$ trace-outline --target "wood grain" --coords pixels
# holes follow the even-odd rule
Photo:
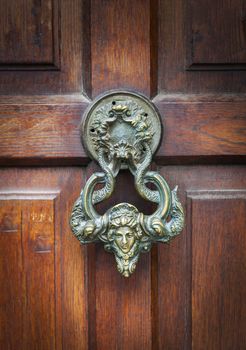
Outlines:
[[[25,348],[29,348],[36,344],[38,349],[53,349],[55,345],[55,291],[54,238],[53,201],[48,199],[38,200],[33,196],[28,199],[28,195],[24,196],[19,194],[15,195],[15,199],[11,200],[11,194],[5,193],[1,193],[0,197],[1,201],[1,244],[2,270],[0,275],[2,279],[1,285],[3,286],[1,300],[2,312],[0,313],[2,329],[1,333],[3,337],[0,344],[1,348],[14,349],[14,346]],[[13,246],[16,251],[11,251]]]
[[[78,194],[81,183],[81,169],[29,169],[1,169],[1,218],[0,222],[1,232],[0,236],[1,282],[0,294],[1,304],[0,320],[1,326],[0,348],[13,350],[17,348],[58,349],[64,348],[75,349],[87,349],[88,341],[85,272],[85,254],[79,243],[72,235],[69,227],[68,220],[73,202]]]
[[[191,269],[205,268],[204,264],[196,260],[203,259],[207,251],[199,239],[215,244],[217,240],[209,240],[208,231],[212,235],[215,228],[220,232],[217,236],[222,245],[220,255],[215,254],[210,258],[217,259],[217,264],[213,264],[216,273],[220,274],[222,266],[226,266],[225,282],[232,286],[224,296],[223,305],[229,305],[228,311],[221,319],[222,342],[227,338],[229,343],[235,339],[227,329],[226,315],[232,317],[234,311],[242,307],[241,288],[235,283],[240,280],[244,262],[243,248],[245,225],[244,215],[245,205],[240,196],[246,187],[245,166],[166,166],[159,169],[160,173],[166,178],[171,188],[179,183],[179,193],[183,204],[187,203],[186,210],[186,230],[169,245],[158,245],[158,254],[141,255],[136,273],[126,282],[116,271],[114,257],[106,253],[101,246],[80,247],[79,243],[72,235],[68,226],[68,218],[73,202],[79,194],[83,182],[81,169],[30,169],[1,169],[2,188],[5,194],[2,201],[5,209],[2,209],[1,232],[2,266],[8,265],[0,274],[4,280],[1,297],[7,307],[1,314],[2,320],[11,320],[10,315],[21,321],[23,316],[32,321],[31,337],[23,338],[22,327],[27,323],[14,323],[14,327],[4,328],[4,348],[15,349],[17,334],[19,344],[25,340],[31,346],[31,340],[38,336],[44,341],[39,343],[41,348],[95,349],[106,349],[116,346],[120,349],[137,349],[139,344],[144,348],[190,348],[191,340],[191,316],[198,318],[199,324],[204,324],[203,316],[199,316],[197,307],[191,313],[191,294],[193,285],[194,302],[198,302],[202,295],[196,291],[199,286],[198,279],[207,278],[208,270],[201,274],[195,272],[191,285]],[[111,202],[130,201],[146,212],[150,210],[141,199],[136,197],[131,177],[123,173],[117,183],[115,195]],[[52,219],[51,198],[54,198],[55,230],[55,262],[53,253],[52,228],[39,221]],[[56,311],[55,347],[52,338],[41,336],[49,323],[48,335],[52,332],[54,307]],[[216,216],[211,217],[207,211],[211,208],[215,208],[221,213],[221,220],[217,224]],[[240,313],[236,313],[237,317],[232,320],[234,325],[238,324],[238,342],[244,338],[239,333],[242,325],[239,321]],[[26,298],[28,289],[30,293],[28,316],[23,309],[26,303],[18,301]],[[234,209],[233,215],[235,219],[228,225],[227,219],[232,201]],[[206,285],[205,292],[207,313],[212,300]],[[51,235],[48,240],[37,240],[39,230],[44,235]],[[197,208],[190,209],[189,201],[196,195],[199,198],[194,201]],[[22,238],[20,234],[21,224],[20,208],[24,208]],[[25,227],[32,218],[35,226],[27,232]],[[43,316],[42,308],[48,303],[53,306]],[[211,218],[206,225],[201,219],[201,205],[205,218]],[[35,298],[33,287],[41,289],[39,299]],[[29,266],[27,273],[27,290],[24,276],[25,266]],[[55,290],[50,278],[54,272],[55,265]],[[112,203],[106,203],[97,210],[103,211]],[[218,190],[227,198],[217,199]],[[211,344],[216,344],[219,335],[215,334]],[[22,251],[21,239],[28,250]],[[87,176],[96,169],[93,167],[88,169]],[[231,236],[231,228],[236,226],[235,234]],[[43,201],[44,196],[52,196],[47,202]],[[193,333],[196,338],[199,350],[199,336]],[[50,264],[42,259],[50,259],[54,262]],[[191,265],[192,253],[195,259]],[[41,312],[40,319],[35,317]],[[37,248],[44,253],[37,253]],[[195,240],[190,246],[191,238]],[[203,195],[203,201],[198,199]],[[192,332],[197,332],[198,326]]]
[[[1,329],[0,336],[0,348],[5,349],[14,349],[23,344],[22,335],[24,324],[24,308],[26,288],[23,279],[23,275],[24,269],[23,262],[21,241],[22,237],[21,222],[21,208],[18,202],[9,201],[0,201],[0,286],[0,325]]]
[[[28,349],[108,350],[171,349],[193,350],[245,349],[245,243],[246,136],[245,53],[245,9],[242,0],[221,0],[207,6],[204,1],[153,0],[84,0],[20,1],[16,4],[11,0],[7,4],[1,3],[0,58],[0,192],[0,348],[5,350]],[[69,218],[73,204],[89,176],[99,169],[94,163],[87,166],[89,159],[80,141],[79,127],[83,113],[94,97],[103,92],[118,88],[141,92],[152,98],[155,105],[159,108],[164,129],[164,136],[155,158],[159,171],[166,179],[171,188],[179,184],[179,196],[186,212],[186,226],[181,235],[168,245],[160,244],[153,247],[151,253],[141,255],[135,274],[126,280],[117,272],[114,256],[105,252],[101,244],[81,246],[69,229]],[[147,203],[136,194],[132,174],[123,170],[117,178],[115,192],[111,198],[96,207],[101,214],[118,202],[130,202],[146,214],[153,212],[153,206]]]
[[[23,339],[24,339],[24,348],[31,348],[34,344],[38,344],[38,349],[53,349],[55,346],[55,321],[56,317],[55,302],[55,261],[54,242],[55,238],[54,229],[54,204],[52,200],[43,200],[35,201],[22,202],[23,207],[22,218],[23,236],[22,240],[23,248],[23,256],[25,269],[26,289],[26,298]]]
[[[246,107],[245,101],[235,102],[173,102],[164,102],[160,101],[156,103],[163,117],[164,132],[164,136],[157,155],[158,159],[165,156],[194,156],[233,155],[246,155],[246,117],[245,113]]]
[[[153,78],[153,70],[150,72],[150,59],[154,62],[156,58],[153,45],[151,41],[155,35],[154,28],[158,23],[154,20],[153,11],[156,1],[140,0],[135,1],[127,0],[123,1],[117,0],[103,1],[93,0],[91,6],[91,41],[92,45],[91,54],[92,83],[93,97],[107,90],[120,88],[121,89],[135,89],[150,96],[151,81]]]
[[[36,97],[22,101],[20,97],[13,99],[2,100],[0,112],[1,123],[0,136],[0,164],[12,164],[17,161],[21,164],[84,164],[89,161],[88,157],[80,142],[80,133],[79,128],[83,112],[90,102],[76,95],[64,97],[60,96],[50,98]],[[204,156],[209,161],[231,159],[236,156],[245,158],[246,152],[246,103],[243,99],[223,98],[218,101],[210,96],[211,100],[201,97],[201,101],[196,99],[188,101],[177,96],[168,98],[161,95],[153,100],[160,111],[164,128],[164,135],[159,149],[156,155],[156,159],[160,164],[167,161],[184,163],[192,161],[201,162]]]
[[[141,254],[136,268],[136,272],[128,279],[121,276],[117,270],[114,255],[105,252],[102,244],[95,244],[94,248],[88,247],[88,259],[87,270],[88,276],[89,340],[89,349],[125,349],[134,350],[139,348],[148,349],[152,349],[152,292],[153,288],[151,274],[151,254]],[[149,213],[153,211],[152,205],[141,199],[141,197],[136,195],[133,178],[128,172],[124,172],[117,177],[115,192],[111,198],[98,206],[97,210],[102,214],[110,207],[121,202],[127,202],[131,203],[144,212]],[[86,174],[87,178],[99,168],[92,164],[87,169]]]
[[[89,38],[88,31],[82,29],[88,27],[90,23],[85,23],[88,19],[84,12],[88,10],[81,0],[61,1],[55,0],[43,2],[42,1],[19,1],[17,5],[13,0],[8,6],[2,1],[1,13],[4,19],[1,23],[2,33],[2,39],[0,43],[0,51],[2,52],[1,63],[6,62],[6,66],[2,65],[3,70],[0,71],[0,94],[24,94],[28,95],[41,94],[80,93],[84,90],[85,94],[90,82],[85,83],[82,71],[82,67],[89,68],[88,60],[90,56],[87,52],[88,42]],[[85,73],[86,78],[89,80],[88,73]],[[9,34],[8,46],[6,41]]]
[[[210,93],[214,94],[223,93],[241,93],[245,92],[245,66],[239,63],[245,61],[245,28],[243,20],[245,13],[245,3],[242,1],[226,1],[228,0],[215,1],[209,5],[204,1],[160,0],[159,5],[158,67],[158,89],[159,93],[182,93],[186,94],[195,93]],[[198,68],[194,71],[188,69],[194,60],[202,64],[191,68]],[[230,62],[235,64],[227,64]]]
[[[158,296],[157,317],[158,321],[154,321],[158,326],[157,335],[160,349],[192,349],[196,350],[205,349],[243,349],[245,344],[243,329],[245,328],[245,316],[242,312],[245,305],[243,297],[245,286],[244,280],[245,260],[244,248],[245,244],[244,234],[246,229],[245,214],[246,167],[242,166],[163,166],[158,170],[166,178],[172,189],[177,183],[179,187],[179,196],[185,207],[186,217],[186,223],[185,228],[181,235],[168,245],[158,245]],[[229,322],[232,326],[229,330]]]
[[[244,35],[242,21],[242,14],[245,10],[245,2],[242,0],[237,0],[232,2],[228,0],[221,1],[215,1],[212,6],[208,6],[204,1],[192,1],[189,8],[191,23],[191,32],[188,34],[191,36],[190,59],[191,68],[202,69],[246,69],[246,58],[245,41],[246,39]]]
[[[246,210],[246,191],[223,191],[192,194],[192,343],[195,350],[206,348],[211,349],[244,349],[246,342],[245,330],[246,324],[246,304],[245,300],[246,290],[246,280],[245,276],[246,262],[245,252],[246,246],[245,230],[246,226],[245,214]]]
[[[50,0],[43,3],[34,2],[30,1],[20,1],[17,3],[14,1],[5,2],[0,2],[0,20],[1,24],[0,37],[1,46],[0,55],[0,69],[19,69],[18,65],[25,66],[33,66],[33,69],[40,69],[36,66],[41,64],[55,66],[59,63],[58,21],[58,7],[54,5],[54,1]]]
[[[81,187],[84,186],[84,175],[81,168],[73,168],[71,169],[62,169],[60,174],[63,178],[63,184],[62,189],[57,206],[57,226],[59,230],[61,241],[60,249],[61,255],[57,256],[56,265],[60,272],[61,294],[61,316],[59,320],[59,329],[61,333],[62,342],[61,349],[84,350],[89,349],[88,316],[89,312],[88,307],[88,296],[92,291],[88,288],[87,275],[88,269],[87,262],[86,247],[80,245],[79,241],[72,235],[69,224],[69,220],[73,204],[78,197]]]
[[[1,155],[6,162],[6,158],[13,156],[24,160],[28,158],[37,158],[40,165],[41,159],[50,158],[54,160],[54,162],[60,158],[85,158],[86,156],[81,146],[79,131],[79,127],[82,113],[88,104],[84,98],[71,98],[62,97],[57,99],[53,97],[48,103],[42,96],[41,99],[35,100],[30,98],[26,100],[24,104],[15,103],[6,100],[6,104],[3,107],[1,115],[2,144]],[[64,153],[64,146],[66,150]]]

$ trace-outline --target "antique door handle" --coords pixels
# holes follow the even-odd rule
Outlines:
[[[81,129],[82,141],[90,156],[97,160],[103,171],[93,174],[89,179],[73,207],[70,220],[71,230],[82,244],[101,241],[107,251],[114,253],[118,270],[125,278],[134,272],[140,253],[149,251],[153,242],[167,242],[180,233],[184,225],[184,212],[177,195],[177,186],[171,191],[165,179],[159,173],[149,170],[153,154],[159,145],[162,129],[159,115],[154,105],[143,96],[133,93],[117,91],[106,94],[95,101],[86,112]],[[128,203],[121,203],[112,207],[103,215],[99,215],[95,209],[94,205],[110,197],[114,189],[116,177],[121,168],[128,168],[134,176],[136,189],[143,198],[159,205],[152,215],[141,214],[136,207]],[[100,183],[104,183],[104,188],[95,190],[95,186]],[[152,190],[145,184],[153,183],[157,190]]]

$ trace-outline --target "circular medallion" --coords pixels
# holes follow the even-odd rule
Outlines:
[[[124,161],[131,157],[136,161],[139,161],[143,155],[145,149],[145,145],[148,144],[153,154],[157,149],[160,142],[162,131],[162,127],[159,114],[155,106],[146,98],[139,94],[123,91],[115,91],[106,94],[100,97],[89,106],[85,113],[81,127],[81,135],[83,144],[91,157],[98,161],[98,151],[103,148],[109,159],[115,157]]]

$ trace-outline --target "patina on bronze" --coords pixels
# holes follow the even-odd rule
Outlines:
[[[95,101],[86,113],[81,128],[82,141],[91,157],[96,159],[104,172],[94,173],[88,180],[73,208],[70,220],[70,225],[73,233],[83,244],[102,241],[106,250],[114,253],[118,270],[124,277],[128,277],[134,272],[140,253],[149,251],[153,242],[167,242],[180,233],[184,225],[184,215],[182,207],[177,195],[177,187],[171,191],[164,178],[156,172],[150,171],[149,167],[152,160],[152,156],[159,144],[162,130],[159,115],[155,107],[144,97],[134,93],[117,91],[108,94]],[[110,197],[114,189],[116,177],[121,168],[128,168],[135,177],[135,186],[140,195],[145,199],[158,204],[157,210],[151,215],[140,213],[136,207],[128,203],[121,203],[112,207],[103,215],[99,215],[95,209],[94,205]],[[104,183],[104,188],[95,191],[95,186],[99,183]],[[145,183],[152,183],[156,186],[156,190],[151,190]]]

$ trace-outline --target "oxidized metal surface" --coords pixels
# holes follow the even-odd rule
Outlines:
[[[129,277],[135,269],[140,253],[149,251],[153,243],[158,242],[166,243],[181,232],[184,225],[184,215],[182,207],[177,195],[177,186],[172,192],[164,178],[156,172],[150,171],[149,167],[152,159],[152,155],[158,146],[161,135],[161,128],[159,116],[154,107],[144,98],[135,94],[123,92],[115,92],[103,97],[94,103],[87,113],[82,129],[84,135],[84,143],[87,147],[89,152],[99,163],[104,172],[94,173],[88,180],[73,208],[70,220],[71,229],[82,244],[102,241],[106,250],[114,253],[119,272],[125,277]],[[129,168],[134,176],[136,189],[143,198],[158,204],[157,210],[151,215],[145,215],[139,212],[137,208],[128,203],[121,203],[112,207],[103,215],[99,215],[93,205],[106,199],[112,194],[115,184],[115,179],[122,166]],[[95,191],[95,186],[99,183],[104,183],[104,188]],[[157,190],[151,190],[145,183],[153,183]]]
[[[154,106],[146,99],[136,94],[123,92],[112,92],[96,101],[89,109],[86,113],[82,127],[81,133],[82,137],[82,141],[92,158],[98,160],[98,150],[102,147],[111,160],[114,156],[123,159],[128,159],[130,153],[138,161],[143,155],[142,146],[145,140],[149,145],[153,154],[156,150],[160,141],[162,129],[158,113]]]

